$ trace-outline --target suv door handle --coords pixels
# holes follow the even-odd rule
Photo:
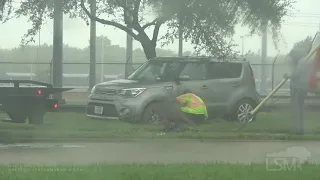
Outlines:
[[[208,86],[204,85],[203,84],[202,89],[207,90],[205,89],[209,89]]]
[[[240,84],[239,83],[235,83],[231,86],[236,87],[240,86]]]

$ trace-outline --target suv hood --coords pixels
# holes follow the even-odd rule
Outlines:
[[[124,79],[120,79],[118,80],[114,80],[97,84],[96,87],[101,88],[107,87],[110,88],[114,89],[129,88],[133,88],[150,87],[150,86],[152,87],[159,83],[155,82],[141,82],[133,80]]]

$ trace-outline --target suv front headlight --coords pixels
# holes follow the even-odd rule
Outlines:
[[[136,97],[143,93],[146,89],[147,88],[129,88],[127,89],[121,89],[118,94],[121,96],[126,97]]]
[[[91,94],[93,94],[95,92],[96,88],[96,86],[94,86],[91,90]]]

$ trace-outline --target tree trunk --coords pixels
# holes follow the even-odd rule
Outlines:
[[[156,43],[153,43],[145,33],[141,33],[143,34],[138,34],[138,38],[136,38],[140,43],[144,51],[145,55],[147,59],[147,60],[151,60],[149,59],[156,57]]]
[[[140,42],[143,48],[145,55],[148,61],[149,60],[152,58],[156,57],[156,46],[151,43],[151,41],[147,42],[148,41],[143,41],[145,42]]]

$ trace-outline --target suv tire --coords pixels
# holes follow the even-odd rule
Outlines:
[[[163,116],[161,112],[162,104],[159,102],[153,102],[146,107],[142,116],[142,121],[143,123],[154,124],[160,124],[162,122],[163,118]]]
[[[231,121],[235,121],[241,123],[246,123],[245,120],[245,118],[240,118],[243,117],[244,117],[246,113],[250,112],[256,107],[256,103],[253,102],[253,100],[249,99],[246,98],[239,101],[234,108],[231,114],[230,119]],[[256,120],[254,116],[252,121]]]

